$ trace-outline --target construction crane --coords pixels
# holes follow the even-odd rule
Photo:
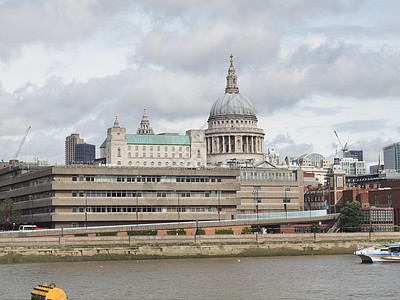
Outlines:
[[[343,155],[344,157],[344,153],[348,151],[347,145],[347,141],[344,146],[342,144],[336,131],[334,131],[335,134],[339,143],[342,148]]]
[[[18,149],[15,154],[14,159],[16,160],[21,150],[24,143],[29,132],[31,128],[31,126],[28,126],[28,127],[25,133],[20,142]]]

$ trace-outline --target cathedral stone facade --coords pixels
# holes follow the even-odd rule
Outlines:
[[[139,127],[136,134],[127,134],[125,128],[120,127],[117,118],[113,126],[107,130],[107,138],[100,147],[101,158],[108,164],[123,166],[164,167],[184,167],[227,166],[233,164],[237,166],[265,166],[264,139],[264,130],[257,127],[258,123],[255,109],[249,99],[239,93],[237,78],[233,64],[232,54],[228,71],[225,93],[215,101],[211,108],[208,120],[208,130],[187,130],[186,135],[170,134],[154,134],[145,110]]]
[[[208,128],[205,132],[207,152],[207,165],[222,165],[231,162],[258,164],[265,162],[264,153],[264,130],[257,127],[258,121],[256,115],[256,111],[249,99],[239,93],[237,78],[233,64],[233,57],[231,54],[230,66],[228,70],[227,83],[225,93],[220,97],[216,101],[211,108],[208,121]]]

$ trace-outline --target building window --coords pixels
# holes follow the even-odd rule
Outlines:
[[[153,151],[153,146],[150,146],[150,151]]]
[[[131,146],[128,146],[128,151],[131,151]]]
[[[160,158],[160,153],[157,153],[157,157]]]
[[[117,165],[121,165],[121,161],[119,161],[118,160]]]
[[[128,157],[131,157],[131,152],[128,152]]]
[[[180,145],[179,150],[180,153],[182,151],[182,147]]]
[[[164,151],[168,151],[168,147],[166,145],[164,148]]]
[[[150,158],[152,158],[153,157],[153,153],[150,153]]]
[[[168,154],[166,152],[164,156],[166,159],[168,156]]]
[[[172,146],[172,151],[175,151],[175,146]]]
[[[138,157],[138,152],[136,152],[135,155],[135,157]]]
[[[118,152],[117,156],[120,157],[121,157],[121,150],[122,149],[118,148]]]
[[[143,151],[146,151],[146,146],[143,146]]]
[[[201,158],[201,154],[200,150],[197,150],[197,158]]]
[[[160,146],[157,146],[157,151],[160,151]]]
[[[135,151],[138,151],[138,146],[135,146]]]
[[[392,194],[388,194],[388,206],[391,207],[392,207]]]
[[[375,195],[375,206],[378,207],[379,207],[379,195]]]
[[[132,161],[129,161],[128,165],[129,164],[130,167],[132,165]]]
[[[175,158],[175,153],[172,153],[172,158]]]

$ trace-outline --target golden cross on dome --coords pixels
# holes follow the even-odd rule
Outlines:
[[[233,56],[231,53],[230,58],[230,66],[233,67]]]

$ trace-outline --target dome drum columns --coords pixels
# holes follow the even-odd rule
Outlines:
[[[230,153],[251,153],[264,154],[263,144],[264,146],[264,141],[263,137],[254,136],[222,135],[220,136],[206,137],[207,154]]]

